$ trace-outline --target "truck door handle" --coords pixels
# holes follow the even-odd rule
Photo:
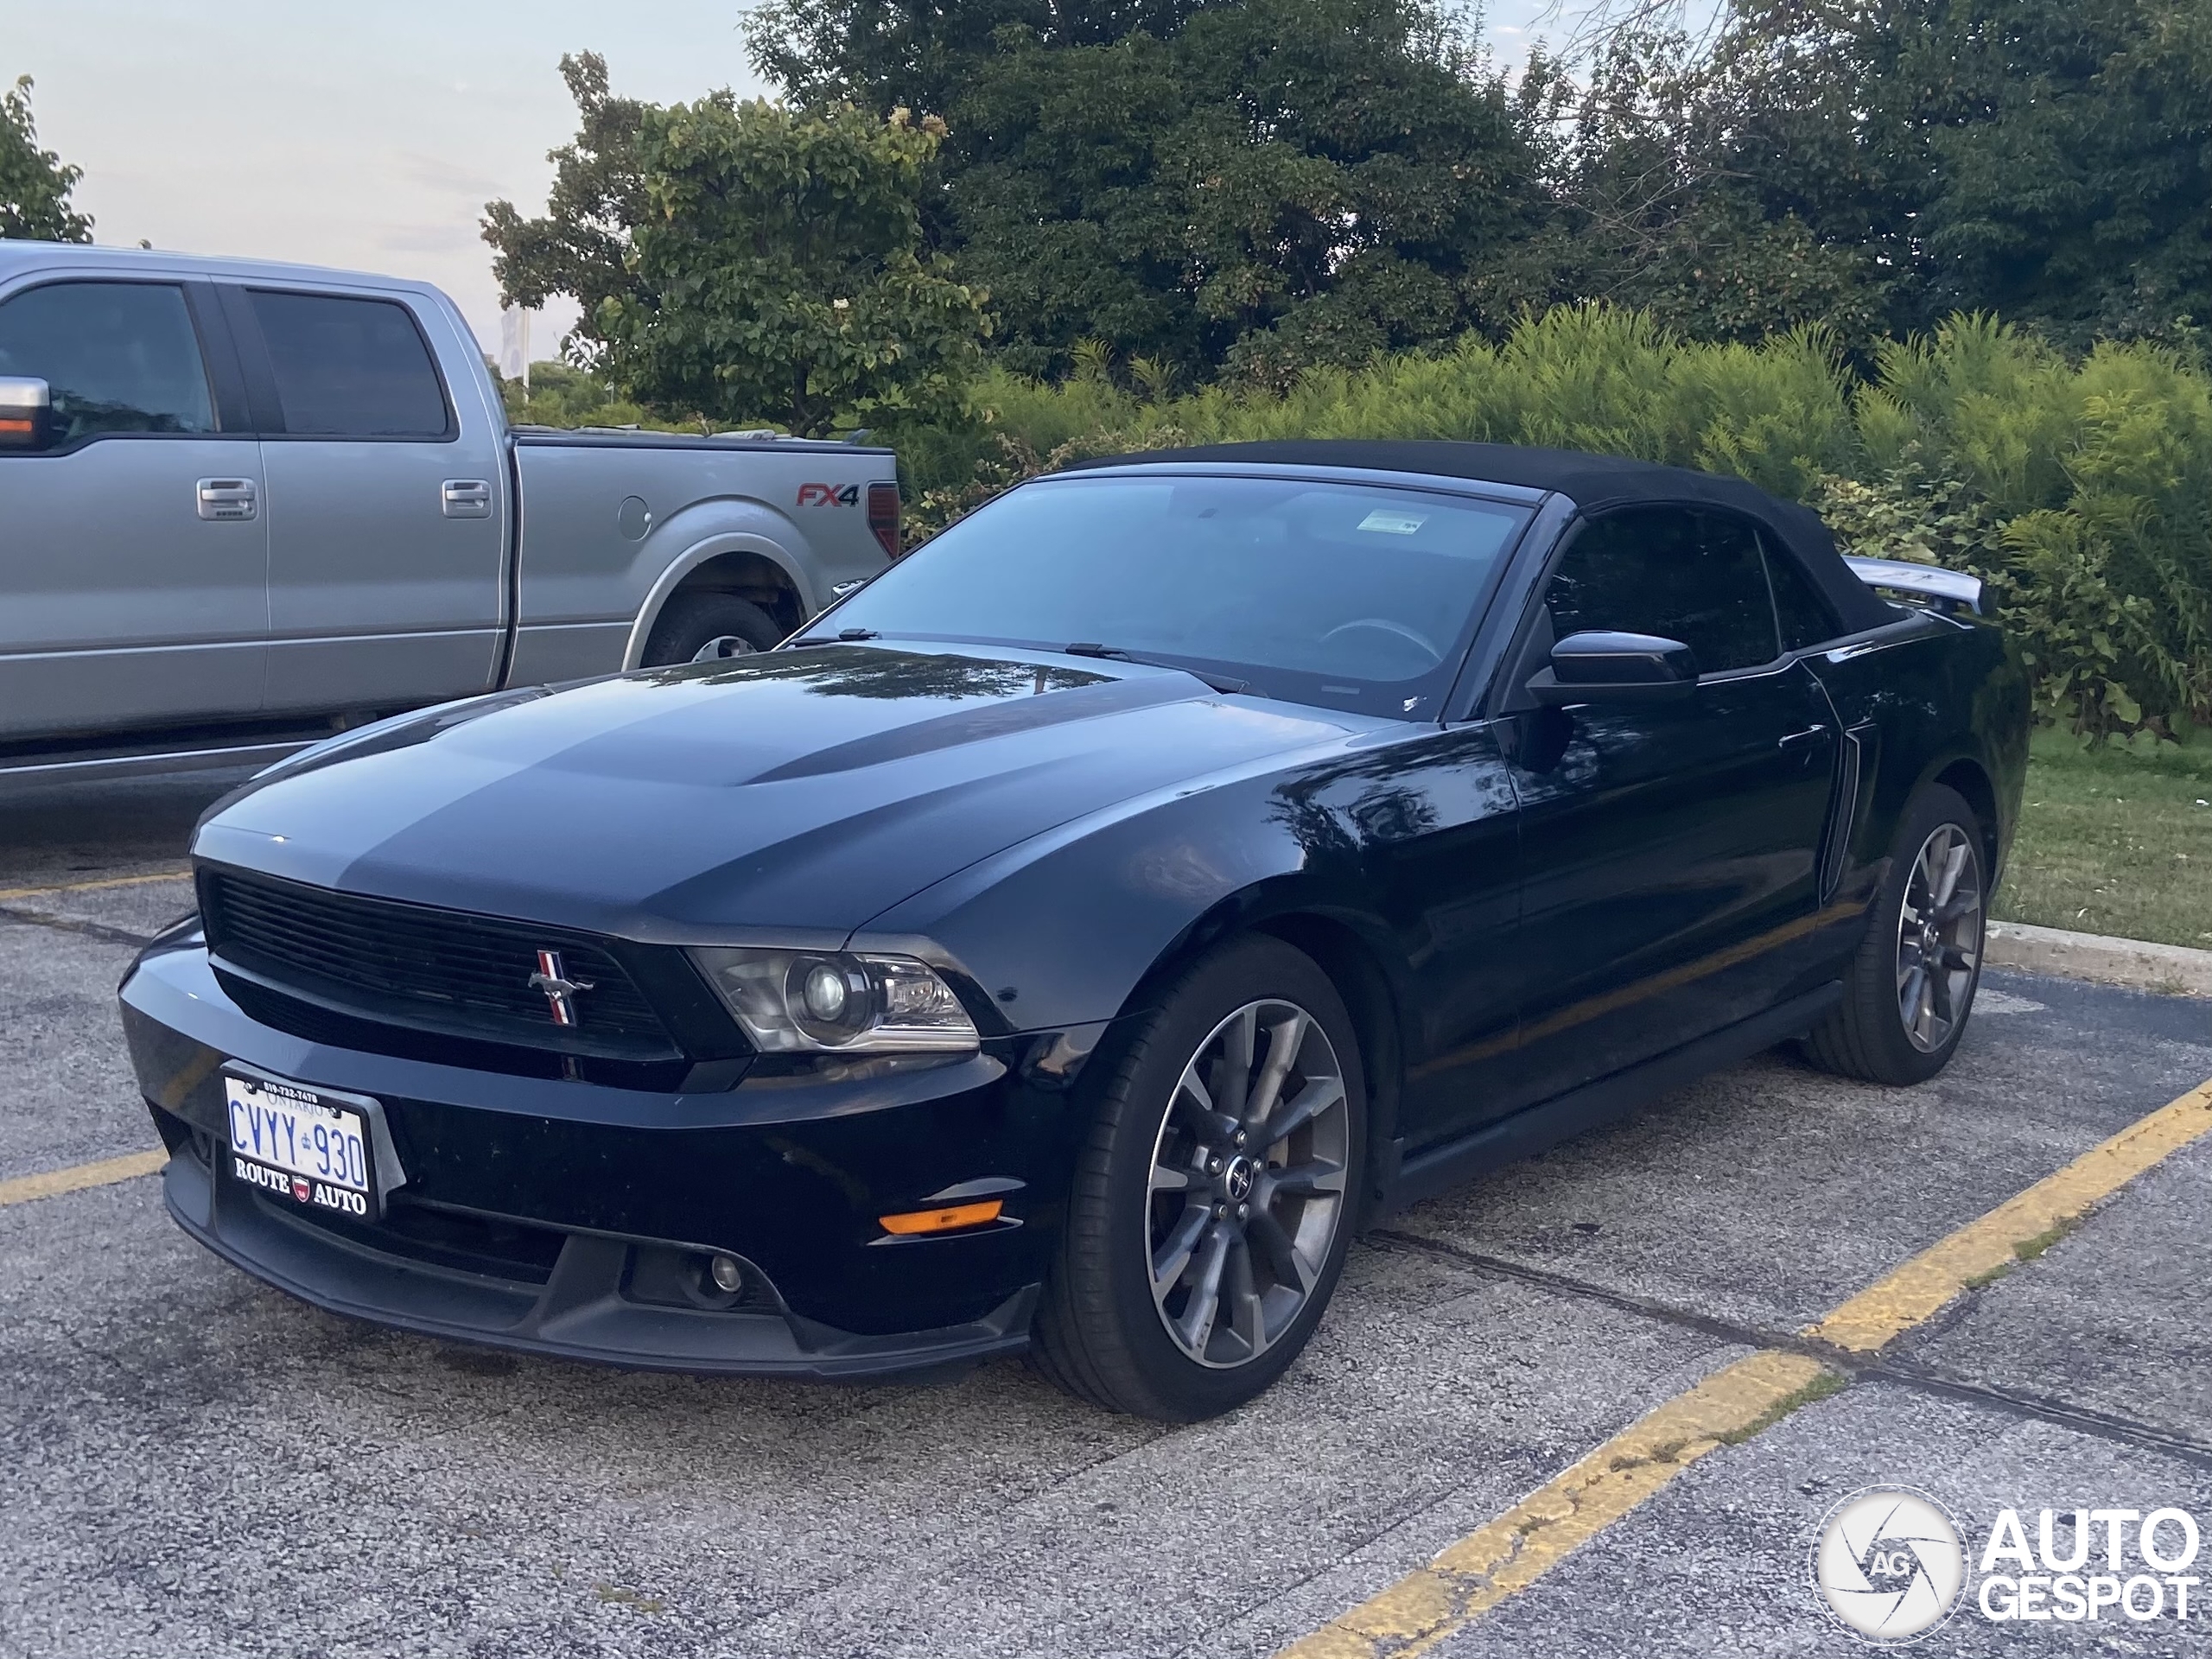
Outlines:
[[[488,518],[492,510],[492,494],[490,482],[478,480],[445,480],[441,486],[442,512],[448,518]]]
[[[1796,745],[1814,739],[1827,732],[1828,728],[1825,723],[1816,723],[1805,729],[1783,736],[1778,741],[1778,748],[1788,749]]]
[[[200,519],[212,521],[249,521],[257,517],[257,490],[254,480],[248,479],[204,478],[196,481],[197,513]]]

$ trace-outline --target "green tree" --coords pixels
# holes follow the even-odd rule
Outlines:
[[[1245,378],[1281,385],[1312,365],[1361,363],[1384,351],[1448,340],[1470,327],[1502,331],[1524,305],[1550,298],[1548,273],[1531,272],[1522,255],[1548,213],[1536,134],[1502,77],[1488,70],[1470,35],[1472,18],[1447,16],[1420,0],[1251,0],[1194,15],[1175,41],[1191,95],[1191,114],[1179,136],[1173,180],[1190,205],[1189,263],[1199,315],[1236,335],[1228,360]]]
[[[1981,308],[2039,326],[2051,339],[2082,346],[2097,337],[2162,334],[2183,315],[2212,322],[2212,83],[2200,51],[2204,10],[2146,0],[1891,0],[1883,27],[1868,33],[1868,58],[1890,95],[1879,110],[1894,144],[1916,158],[1923,143],[1935,185],[1919,206],[1917,229],[1929,267],[1922,321],[1955,308]]]
[[[2212,14],[2201,0],[1739,0],[1688,98],[1700,141],[1680,152],[1770,223],[1796,219],[1816,247],[1848,257],[1882,289],[1881,321],[1894,334],[1931,327],[1955,310],[1992,311],[2076,349],[2101,337],[2170,334],[2183,318],[2212,321]]]
[[[82,176],[82,168],[63,163],[56,153],[39,149],[31,106],[32,79],[23,75],[6,92],[0,92],[0,238],[86,243],[92,239],[92,219],[72,208],[69,195]]]
[[[1549,160],[1558,208],[1545,233],[1559,288],[1580,298],[1637,307],[1694,339],[1754,340],[1811,323],[1850,343],[1866,344],[1878,329],[1887,294],[1882,270],[1854,226],[1839,240],[1826,240],[1807,215],[1811,205],[1779,185],[1783,170],[1819,171],[1831,158],[1808,151],[1834,148],[1837,111],[1823,109],[1787,156],[1768,155],[1771,135],[1749,137],[1755,123],[1778,110],[1795,118],[1807,107],[1783,52],[1760,57],[1748,35],[1730,34],[1709,54],[1678,30],[1628,26],[1605,40],[1578,94],[1550,63],[1534,69],[1552,80],[1543,92],[1561,110],[1563,134]],[[1840,130],[1853,143],[1847,112]]]
[[[994,54],[1000,30],[1012,26],[1048,48],[1109,45],[1139,31],[1165,40],[1207,0],[764,0],[747,13],[744,28],[755,69],[795,101],[814,106],[849,101],[880,111],[899,107],[948,116],[966,90],[974,69]]]
[[[594,317],[608,373],[644,403],[724,423],[770,417],[801,436],[826,434],[842,414],[952,408],[988,327],[979,294],[952,278],[949,260],[922,250],[918,205],[921,178],[943,127],[932,118],[917,124],[901,110],[885,120],[847,105],[805,113],[725,93],[642,112],[636,151],[645,210],[632,231],[623,284],[599,302]]]
[[[610,95],[607,66],[599,54],[563,54],[559,67],[579,111],[579,132],[573,142],[548,153],[556,172],[544,215],[526,219],[504,199],[487,204],[481,235],[495,250],[493,270],[506,303],[537,308],[556,295],[575,298],[582,315],[571,344],[581,357],[592,358],[601,346],[595,320],[601,304],[630,286],[625,264],[632,232],[647,209],[638,149],[640,126],[647,105]]]
[[[1182,217],[1173,194],[1155,188],[1164,146],[1187,104],[1165,44],[1141,32],[1110,45],[1055,51],[1033,35],[1014,34],[985,71],[973,65],[960,107],[935,230],[989,295],[997,321],[997,357],[1025,373],[1055,372],[1077,340],[1095,340],[1121,354],[1154,354],[1188,362],[1205,359],[1210,349],[1187,292]]]
[[[1317,364],[1359,362],[1382,350],[1445,339],[1471,323],[1504,324],[1522,302],[1548,296],[1516,264],[1545,210],[1533,124],[1474,48],[1469,22],[1421,0],[1154,0],[1140,4],[1033,7],[1017,0],[887,9],[870,0],[785,0],[753,14],[754,60],[798,100],[831,95],[938,102],[951,127],[928,231],[992,296],[1005,362],[1030,373],[1064,372],[1077,340],[1104,339],[1125,359],[1205,378],[1227,365],[1245,378],[1276,385]]]
[[[1671,0],[1631,0],[1630,16],[1601,43],[1554,168],[1560,212],[1551,226],[1564,289],[1640,306],[1699,337],[1752,339],[1779,326],[1817,321],[1856,342],[1931,328],[1955,310],[1996,312],[2074,350],[2106,337],[2184,335],[2212,310],[2212,9],[2202,0],[1730,0],[1718,29],[1694,44],[1662,26]]]

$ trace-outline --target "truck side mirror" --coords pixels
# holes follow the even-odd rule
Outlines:
[[[1688,695],[1695,685],[1699,670],[1692,649],[1681,642],[1650,635],[1607,631],[1584,631],[1558,642],[1550,652],[1549,666],[1530,677],[1527,690],[1538,703],[1549,706],[1584,703],[1663,701]]]
[[[0,377],[0,450],[43,449],[51,442],[51,393],[48,381],[35,377]]]

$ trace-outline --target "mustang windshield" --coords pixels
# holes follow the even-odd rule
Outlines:
[[[1262,695],[1390,714],[1433,717],[1501,555],[1529,514],[1521,507],[1453,494],[1350,483],[1241,477],[1073,477],[1027,484],[960,522],[872,582],[810,632],[868,629],[880,636],[1060,650],[1075,644],[1243,679]]]

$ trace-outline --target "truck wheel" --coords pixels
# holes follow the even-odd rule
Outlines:
[[[1948,787],[1930,785],[1910,801],[1891,849],[1890,865],[1866,936],[1844,977],[1844,998],[1804,1039],[1803,1052],[1817,1067],[1840,1075],[1896,1086],[1921,1083],[1943,1069],[1955,1051],[1970,1014],[1982,961],[1986,893],[1980,826],[1968,803]]]
[[[1227,944],[1190,968],[1138,1027],[1108,1072],[1078,1169],[1038,1320],[1034,1356],[1039,1370],[1071,1393],[1108,1409],[1179,1422],[1209,1418],[1252,1399],[1283,1374],[1310,1338],[1340,1276],[1363,1164],[1364,1103],[1356,1033],[1332,983],[1308,957],[1274,938],[1250,937]]]
[[[695,661],[711,643],[729,642],[715,656],[736,656],[772,648],[782,639],[785,631],[760,607],[733,594],[709,591],[676,596],[670,601],[650,632],[639,666],[651,667],[685,664]]]

